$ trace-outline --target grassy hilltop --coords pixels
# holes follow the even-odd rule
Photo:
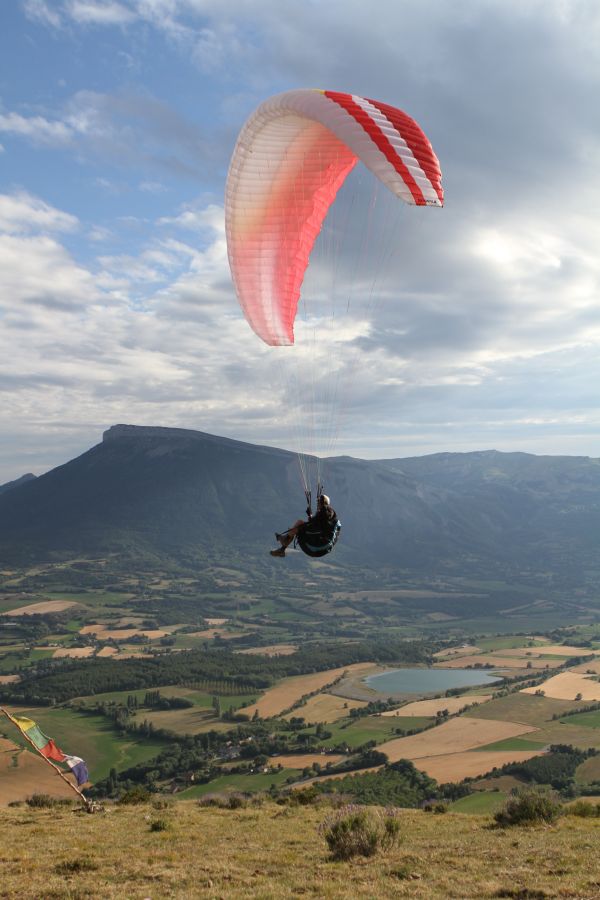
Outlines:
[[[561,818],[554,827],[494,829],[490,818],[452,813],[438,815],[412,810],[399,811],[402,842],[394,849],[367,859],[334,863],[318,826],[333,812],[329,806],[280,806],[272,802],[235,810],[201,807],[188,800],[157,809],[150,804],[108,807],[107,812],[91,816],[68,808],[48,809],[13,808],[0,810],[0,842],[2,861],[0,896],[7,898],[168,898],[279,898],[305,895],[322,898],[390,897],[445,898],[597,898],[600,894],[598,851],[600,844],[600,819]],[[158,819],[167,827],[162,830],[151,830]]]

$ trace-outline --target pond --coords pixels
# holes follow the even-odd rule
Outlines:
[[[396,694],[417,694],[421,695],[444,692],[449,689],[454,688],[477,686],[485,686],[501,681],[500,677],[490,675],[486,672],[479,669],[406,668],[405,668],[401,668],[366,677],[364,681],[368,687],[385,696]]]

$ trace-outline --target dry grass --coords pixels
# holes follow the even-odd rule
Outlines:
[[[75,601],[61,600],[54,600],[52,601],[44,601],[16,608],[12,610],[0,614],[6,616],[14,617],[26,615],[36,615],[60,612],[79,604]]]
[[[451,714],[458,713],[466,707],[472,704],[481,704],[491,699],[492,695],[487,694],[483,695],[471,695],[458,697],[431,699],[411,702],[397,710],[390,710],[382,713],[381,716],[390,717],[434,716],[439,712],[446,710]]]
[[[380,744],[377,749],[387,754],[391,763],[401,759],[420,760],[424,758],[462,752],[498,741],[536,731],[535,727],[519,723],[471,717],[462,717],[452,719],[437,727],[411,736],[396,739]]]
[[[8,684],[15,683],[20,681],[20,675],[16,674],[11,675],[0,675],[0,684]]]
[[[113,647],[103,647],[96,655],[101,658],[111,657],[119,653],[117,649]]]
[[[0,844],[2,856],[2,896],[11,900],[55,900],[79,897],[118,900],[216,898],[252,900],[280,900],[304,895],[325,900],[355,900],[359,898],[460,898],[464,900],[499,897],[598,898],[600,891],[596,849],[600,838],[600,821],[567,817],[551,828],[488,829],[489,819],[453,813],[435,817],[412,809],[398,813],[403,843],[384,854],[345,863],[332,863],[318,827],[330,812],[325,807],[282,808],[268,802],[261,809],[220,810],[182,801],[171,810],[155,812],[151,806],[110,808],[104,815],[76,815],[70,810],[7,809],[0,820]],[[167,831],[150,832],[150,821],[163,817],[171,825]]]
[[[372,668],[373,663],[359,663],[347,666],[306,675],[288,678],[265,693],[257,703],[244,709],[245,713],[251,718],[257,709],[259,716],[265,718],[278,715],[288,709],[305,695],[321,689],[335,681],[346,672],[353,674]]]
[[[205,620],[208,625],[213,626],[217,626],[226,624],[229,620],[225,618],[206,618]]]
[[[600,675],[600,659],[596,659],[585,663],[581,664],[583,665],[573,667],[570,671],[577,673],[587,673],[592,672],[595,674]]]
[[[538,686],[523,689],[521,693],[534,694],[538,690],[543,690],[546,697],[563,700],[574,700],[580,693],[582,701],[595,701],[600,700],[600,682],[592,680],[590,676],[586,676],[577,672],[570,671],[561,673],[550,678]]]
[[[366,701],[353,700],[324,693],[311,698],[304,705],[283,717],[288,719],[294,716],[302,716],[306,722],[317,723],[332,723],[349,715],[349,709],[362,707],[366,706]]]

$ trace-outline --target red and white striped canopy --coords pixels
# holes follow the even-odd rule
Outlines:
[[[302,282],[313,245],[331,204],[349,172],[359,159],[397,196],[413,206],[443,206],[440,165],[426,136],[414,120],[396,108],[374,100],[338,92],[303,89],[279,94],[262,103],[246,122],[240,134],[230,164],[226,188],[225,207],[229,261],[238,299],[252,329],[269,345],[288,345],[294,342],[293,326]]]

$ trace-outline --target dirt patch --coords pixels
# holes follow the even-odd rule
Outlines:
[[[434,716],[439,712],[446,710],[451,714],[458,713],[467,706],[475,703],[479,704],[491,699],[492,695],[484,695],[443,698],[428,700],[414,701],[396,710],[385,711],[381,715],[386,717],[419,716]]]
[[[244,709],[245,713],[251,718],[257,709],[260,717],[266,718],[278,715],[288,709],[305,695],[320,690],[342,676],[346,672],[354,674],[362,670],[371,668],[374,663],[358,663],[352,665],[296,677],[285,679],[282,683],[267,691],[257,703]]]
[[[468,777],[475,777],[483,775],[491,771],[494,767],[498,768],[509,763],[525,761],[533,756],[540,755],[540,751],[487,751],[467,752],[421,758],[415,764],[418,769],[424,771],[441,784],[451,782],[459,782]]]
[[[535,727],[519,723],[469,717],[459,717],[451,720],[437,727],[418,734],[391,740],[380,745],[376,748],[387,755],[391,763],[404,758],[415,761],[419,759],[458,753],[479,747],[501,740],[536,731]]]
[[[245,654],[262,655],[270,657],[291,655],[298,651],[297,645],[289,644],[274,644],[276,645],[271,645],[235,651],[241,654]]]
[[[520,693],[534,694],[539,690],[543,690],[546,697],[563,700],[575,700],[580,693],[582,701],[600,701],[600,682],[592,680],[594,676],[588,676],[575,672],[565,672],[554,676],[537,686],[523,689]]]
[[[56,649],[53,654],[53,658],[86,658],[91,657],[94,653],[94,647],[86,647],[84,648],[64,648]]]
[[[26,615],[37,615],[61,612],[79,604],[75,601],[61,600],[54,600],[52,601],[44,601],[20,607],[0,614],[1,615],[14,617]]]
[[[283,717],[289,719],[295,716],[303,717],[306,722],[316,723],[320,722],[328,724],[350,715],[350,709],[362,707],[366,705],[365,701],[354,700],[323,693],[309,699],[306,703]]]

